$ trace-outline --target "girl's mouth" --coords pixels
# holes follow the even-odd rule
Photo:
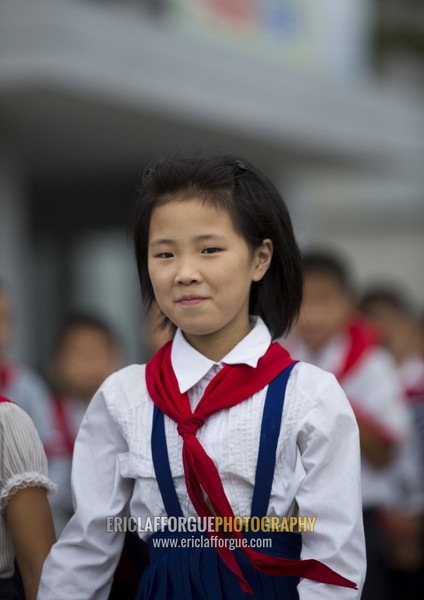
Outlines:
[[[191,307],[189,306],[195,306],[201,303],[207,299],[205,297],[191,296],[186,296],[188,297],[183,297],[178,300],[179,301],[177,302],[183,306]]]

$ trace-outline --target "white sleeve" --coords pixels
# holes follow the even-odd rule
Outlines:
[[[95,395],[87,410],[77,437],[74,453],[72,472],[72,482],[73,500],[75,513],[64,530],[59,540],[53,547],[44,565],[38,596],[38,600],[107,600],[114,572],[120,556],[125,534],[107,531],[107,517],[127,515],[134,481],[121,477],[119,466],[119,453],[128,452],[128,446],[107,404],[107,400],[114,399],[116,395],[116,378],[112,375]]]
[[[47,459],[37,431],[31,419],[20,407],[12,403],[1,404],[0,418],[0,513],[4,510],[10,498],[20,489],[36,486],[44,487],[50,496],[54,494],[56,487],[48,478]]]
[[[365,546],[362,517],[359,435],[357,424],[349,403],[342,389],[332,375],[324,372],[311,408],[305,416],[297,437],[297,443],[305,475],[296,498],[300,516],[316,516],[314,530],[302,534],[302,559],[317,559],[341,575],[357,584],[358,590],[333,585],[318,583],[308,579],[302,579],[298,586],[300,600],[356,600],[360,598],[366,569]]]

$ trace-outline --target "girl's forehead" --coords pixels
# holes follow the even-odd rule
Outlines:
[[[186,198],[170,200],[164,204],[161,204],[154,209],[152,213],[150,225],[151,230],[158,227],[178,228],[183,225],[186,227],[196,227],[213,224],[223,227],[232,227],[232,217],[228,208],[224,206],[211,202],[206,201],[200,197],[190,197]]]
[[[193,242],[205,241],[213,238],[228,239],[243,238],[234,223],[232,215],[226,207],[203,202],[196,198],[191,198],[184,201],[169,202],[156,208],[152,215],[149,230],[148,242],[150,246],[168,242],[176,242],[182,240]]]
[[[219,210],[227,211],[229,203],[229,196],[228,192],[215,193],[204,191],[192,192],[194,191],[186,191],[184,192],[180,192],[167,194],[161,197],[157,205],[154,210],[157,210],[165,206],[172,205],[188,205],[186,204],[196,205],[200,207],[210,207]]]

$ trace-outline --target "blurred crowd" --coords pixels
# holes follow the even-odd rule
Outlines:
[[[409,305],[405,291],[390,283],[374,285],[360,295],[356,291],[347,265],[338,256],[326,251],[312,251],[304,254],[304,296],[299,321],[286,344],[295,358],[312,363],[334,374],[347,395],[358,422],[361,450],[363,512],[367,557],[367,574],[362,595],[363,600],[419,599],[424,589],[424,546],[423,527],[424,505],[424,353],[423,322]]]
[[[311,251],[304,254],[304,299],[298,323],[288,339],[280,340],[296,359],[304,360],[334,373],[349,399],[358,422],[362,455],[363,513],[367,547],[368,571],[362,598],[391,600],[402,596],[403,600],[421,598],[424,581],[424,318],[410,304],[407,291],[390,282],[370,287],[359,295],[352,282],[352,274],[340,257],[327,251]],[[58,492],[52,504],[56,533],[58,537],[72,514],[71,473],[73,447],[79,427],[90,399],[107,376],[121,367],[123,360],[122,343],[114,327],[98,315],[80,312],[68,315],[58,328],[43,376],[28,366],[16,363],[9,358],[13,335],[14,312],[12,299],[6,283],[0,281],[0,393],[12,399],[30,415],[38,431],[48,457],[50,478],[58,485]],[[139,577],[148,558],[145,544],[134,534],[128,534],[109,598],[131,597],[137,587]],[[161,317],[153,312],[146,321],[142,342],[151,354],[168,339],[168,332],[157,327]]]

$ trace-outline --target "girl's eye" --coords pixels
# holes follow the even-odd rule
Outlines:
[[[168,258],[172,258],[172,253],[168,252],[162,252],[155,255],[155,258],[165,259]]]
[[[221,249],[220,248],[212,247],[211,248],[207,248],[203,250],[202,251],[203,254],[212,254],[220,252]]]

